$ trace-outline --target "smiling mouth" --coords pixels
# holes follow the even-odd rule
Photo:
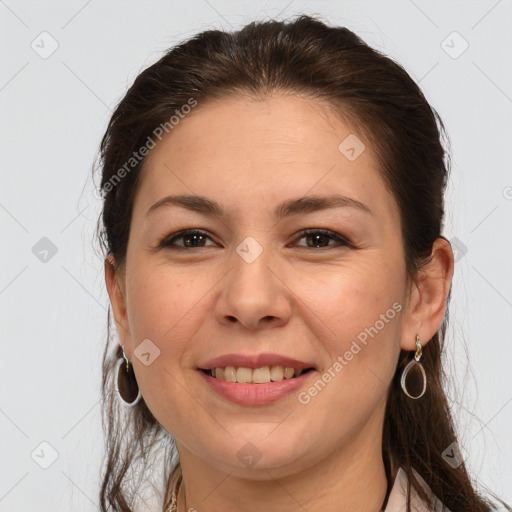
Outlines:
[[[298,369],[276,365],[277,366],[266,366],[258,368],[237,367],[233,366],[219,367],[208,369],[200,369],[200,371],[213,378],[227,382],[253,384],[264,384],[272,382],[277,382],[292,379],[314,370],[314,368]]]

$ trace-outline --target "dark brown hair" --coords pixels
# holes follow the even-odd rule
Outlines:
[[[434,241],[441,236],[444,211],[443,201],[449,167],[448,139],[440,117],[428,103],[418,86],[400,65],[371,47],[347,28],[329,26],[314,17],[300,16],[289,22],[269,21],[249,24],[239,31],[231,33],[215,30],[205,31],[169,50],[163,57],[140,74],[113,113],[100,147],[101,181],[104,203],[99,225],[100,237],[105,254],[113,254],[120,272],[125,262],[132,207],[144,160],[126,162],[159,133],[158,127],[165,126],[168,133],[172,128],[171,119],[194,101],[203,106],[206,101],[230,94],[239,94],[262,98],[274,92],[301,94],[326,101],[341,116],[356,126],[376,154],[382,174],[399,207],[404,244],[404,254],[408,276],[415,280],[418,271],[429,259]],[[400,390],[400,373],[410,354],[402,351],[389,391],[383,433],[383,457],[389,482],[398,466],[404,469],[413,487],[424,500],[430,500],[413,473],[413,467],[447,508],[454,512],[490,510],[490,502],[477,494],[463,463],[454,468],[443,459],[442,452],[457,439],[443,384],[446,378],[441,362],[447,314],[440,330],[424,348],[422,361],[429,380],[426,393],[420,400],[411,400]],[[111,348],[109,315],[109,333],[103,357],[102,391],[106,452],[100,497],[102,510],[132,511],[126,480],[138,464],[140,481],[144,480],[145,471],[156,472],[151,450],[164,448],[164,507],[168,506],[170,487],[180,471],[173,439],[154,418],[143,399],[127,412],[122,409],[113,390],[113,368],[121,354],[119,346]]]

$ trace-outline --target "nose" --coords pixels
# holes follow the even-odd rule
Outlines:
[[[231,270],[223,281],[223,288],[218,297],[215,307],[215,317],[219,323],[233,327],[235,325],[252,330],[265,327],[280,327],[286,325],[290,320],[292,308],[292,293],[284,282],[284,277],[271,253],[265,249],[260,256],[250,263],[235,252],[230,260]]]

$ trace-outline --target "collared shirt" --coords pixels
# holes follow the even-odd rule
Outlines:
[[[405,471],[401,468],[399,468],[389,496],[387,504],[384,512],[403,512],[407,510],[407,485],[408,479]],[[443,508],[441,503],[432,492],[426,483],[417,472],[413,470],[416,477],[424,487],[426,491],[434,497],[434,508],[428,508],[426,503],[421,499],[412,486],[411,489],[411,512],[439,512],[443,510],[446,512],[450,512],[448,508]]]

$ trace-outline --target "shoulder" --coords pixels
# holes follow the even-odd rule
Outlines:
[[[399,468],[389,496],[386,508],[384,512],[403,512],[407,510],[407,487],[408,479],[405,471],[401,468]],[[434,497],[434,508],[428,508],[426,504],[418,495],[412,487],[411,489],[411,512],[451,512],[445,506],[444,509],[442,503],[435,497],[426,483],[417,472],[413,470],[415,475],[427,492]]]

